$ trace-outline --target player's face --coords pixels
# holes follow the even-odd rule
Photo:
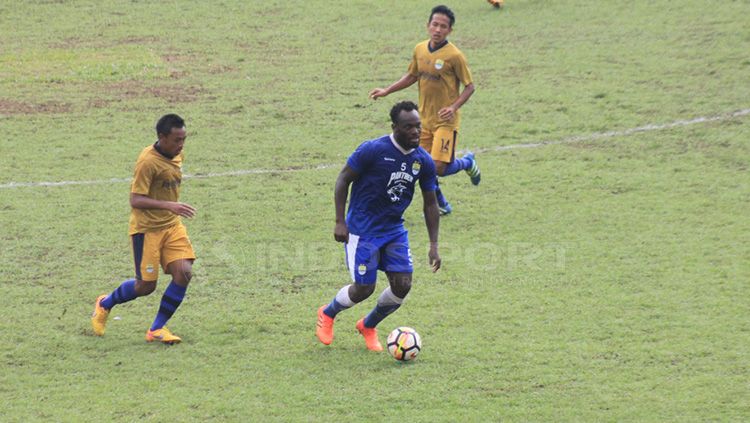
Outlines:
[[[172,157],[177,156],[182,151],[186,138],[186,131],[185,126],[181,128],[173,128],[169,134],[159,134],[158,146],[166,154]]]
[[[431,42],[434,46],[445,41],[446,37],[451,33],[452,29],[450,25],[450,20],[447,15],[436,13],[432,17],[428,25],[428,32],[430,36]]]
[[[392,127],[395,139],[397,143],[406,149],[411,149],[419,146],[419,138],[421,130],[421,123],[417,109],[410,111],[401,111],[399,117],[398,122],[393,124]]]

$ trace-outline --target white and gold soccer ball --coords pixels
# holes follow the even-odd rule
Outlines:
[[[399,327],[390,332],[387,338],[387,347],[388,351],[396,360],[403,361],[408,361],[412,360],[420,353],[422,346],[421,337],[413,328],[407,327]]]

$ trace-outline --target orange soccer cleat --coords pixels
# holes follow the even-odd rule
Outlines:
[[[94,334],[98,336],[103,336],[105,332],[109,311],[100,305],[100,301],[108,296],[104,293],[96,298],[94,311],[91,318],[91,321]]]
[[[148,342],[159,341],[165,344],[170,344],[168,345],[176,344],[181,342],[181,338],[173,334],[166,327],[162,327],[164,328],[153,330],[148,330],[146,336],[146,341]]]
[[[367,349],[369,350],[378,352],[384,350],[378,339],[377,329],[373,328],[366,328],[364,325],[364,317],[356,323],[356,327],[360,334],[364,337]]]
[[[322,344],[329,345],[332,343],[334,335],[333,330],[334,319],[326,315],[323,311],[328,305],[322,305],[318,310],[316,329],[316,335]]]

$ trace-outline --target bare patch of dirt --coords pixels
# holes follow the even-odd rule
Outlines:
[[[111,84],[105,87],[106,92],[116,99],[127,100],[148,97],[163,99],[171,103],[187,103],[196,101],[208,92],[202,87],[197,86],[173,85],[161,85],[149,86],[137,81],[125,81]]]
[[[69,113],[72,109],[71,104],[62,102],[50,101],[39,103],[24,102],[0,98],[0,114],[11,115],[49,114],[54,114]]]

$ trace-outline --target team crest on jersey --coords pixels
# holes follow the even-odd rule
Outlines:
[[[367,270],[367,266],[364,264],[360,264],[358,267],[358,274],[361,276],[365,275],[365,274]]]
[[[440,70],[442,69],[444,65],[444,61],[440,59],[437,59],[435,62],[435,69]]]
[[[420,172],[421,166],[420,162],[416,161],[412,163],[412,174],[416,176]]]

